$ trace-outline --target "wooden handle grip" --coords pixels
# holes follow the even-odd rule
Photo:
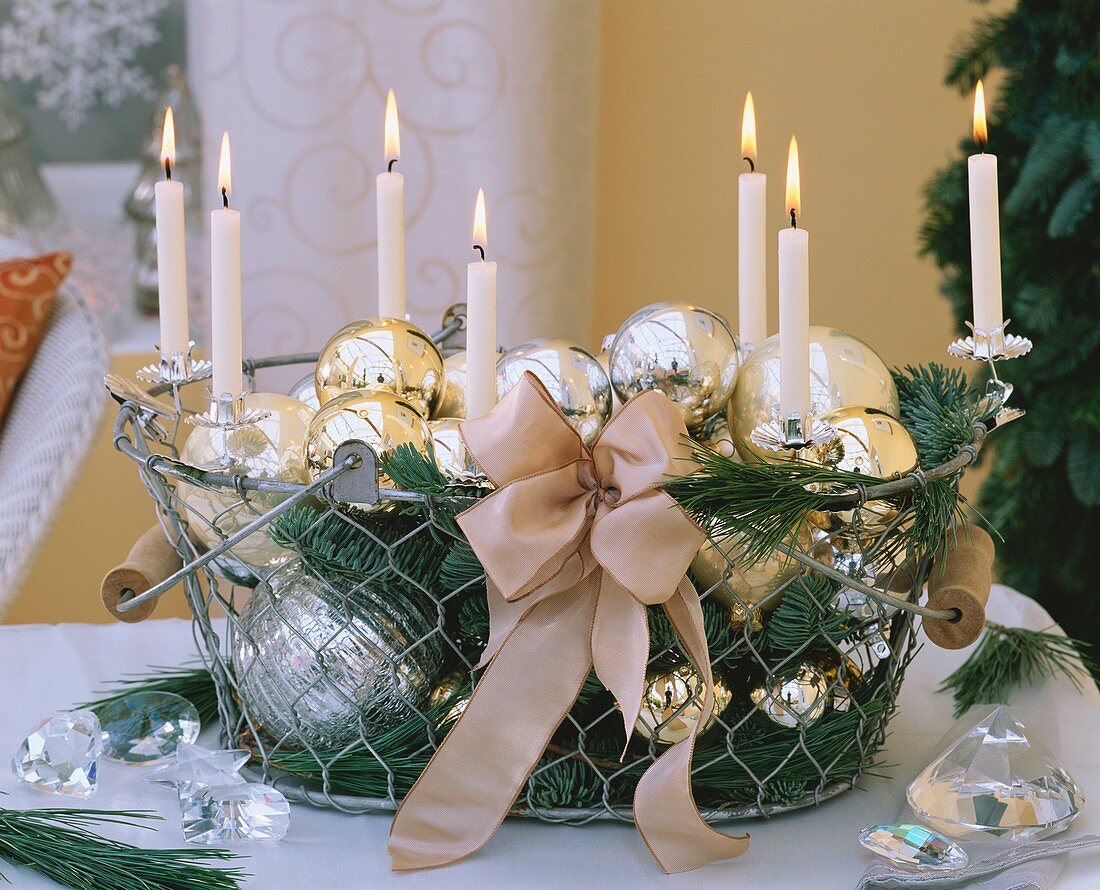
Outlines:
[[[155,609],[157,600],[151,600],[130,611],[121,611],[118,607],[123,600],[145,592],[181,568],[182,562],[177,552],[166,538],[161,527],[158,523],[143,533],[134,545],[125,561],[108,572],[101,583],[101,594],[104,605],[109,613],[118,620],[128,623],[137,623],[149,617]]]
[[[960,617],[954,621],[928,618],[923,619],[923,628],[929,640],[944,649],[959,649],[968,646],[977,639],[985,625],[985,608],[990,594],[995,547],[992,538],[981,528],[971,526],[959,534],[955,542],[946,549],[933,564],[928,581],[928,607],[938,609],[959,609]]]

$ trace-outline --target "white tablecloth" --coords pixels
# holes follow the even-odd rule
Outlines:
[[[935,747],[952,723],[950,697],[935,691],[941,680],[966,658],[967,650],[950,654],[926,643],[908,672],[883,759],[893,765],[889,779],[869,777],[860,782],[863,790],[852,790],[816,809],[737,826],[752,833],[752,847],[741,858],[675,877],[662,877],[632,826],[598,823],[581,828],[548,825],[526,820],[507,820],[491,842],[471,858],[448,869],[392,876],[385,848],[390,818],[386,815],[349,816],[299,805],[294,808],[290,833],[284,841],[236,845],[247,856],[248,888],[324,888],[328,890],[393,887],[410,890],[427,887],[587,888],[689,887],[794,888],[852,888],[872,857],[859,846],[856,833],[865,826],[896,821],[906,785],[931,759]],[[90,697],[103,682],[152,664],[180,664],[194,653],[189,624],[179,620],[151,620],[139,625],[0,626],[0,756],[14,753],[24,734],[44,715]],[[1015,693],[1012,707],[1061,758],[1092,801],[1069,832],[1073,835],[1100,832],[1100,757],[1100,695],[1090,683],[1081,695],[1063,678]],[[96,808],[157,809],[167,820],[157,833],[123,830],[117,837],[148,846],[181,846],[177,809],[172,795],[142,783],[142,769],[103,762],[100,768],[100,788],[92,802]],[[1011,590],[995,586],[990,602],[989,617],[1005,624],[1045,629],[1052,621],[1041,607]],[[1100,853],[1070,855],[1058,884],[1059,890],[1100,887]],[[25,788],[5,769],[0,789],[9,793],[0,804],[7,807],[66,806],[66,799]],[[0,863],[19,889],[54,886],[40,876]]]

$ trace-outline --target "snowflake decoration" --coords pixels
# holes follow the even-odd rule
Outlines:
[[[14,0],[11,7],[11,21],[0,27],[0,77],[38,84],[34,99],[40,108],[57,112],[72,131],[79,127],[97,102],[114,108],[129,97],[151,98],[156,92],[152,79],[134,63],[138,51],[156,43],[161,37],[155,20],[170,0]]]

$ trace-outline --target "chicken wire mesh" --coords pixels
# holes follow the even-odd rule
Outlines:
[[[383,488],[374,501],[375,457],[366,446],[346,446],[330,470],[309,484],[255,479],[229,468],[190,467],[179,459],[185,428],[178,390],[164,385],[122,392],[116,380],[116,447],[136,463],[164,531],[185,567],[149,596],[182,581],[193,618],[197,645],[216,682],[223,744],[250,749],[252,777],[274,784],[291,798],[354,813],[396,808],[457,715],[476,678],[482,640],[469,631],[469,618],[484,609],[484,574],[449,587],[427,583],[414,571],[419,555],[460,539],[450,516],[473,501]],[[814,805],[850,787],[876,762],[904,675],[916,648],[913,614],[835,584],[827,607],[844,616],[832,631],[814,631],[778,655],[761,644],[760,626],[782,620],[775,605],[812,582],[804,566],[755,603],[737,594],[735,559],[727,559],[721,580],[700,591],[706,614],[726,616],[726,630],[709,636],[714,670],[728,684],[727,704],[699,740],[694,763],[694,790],[704,816],[713,821],[753,817]],[[622,716],[592,677],[528,780],[512,812],[554,822],[582,823],[595,819],[632,820],[630,801],[635,780],[663,749],[662,732],[689,718],[703,695],[694,687],[676,703],[665,685],[666,707],[656,707],[646,736],[635,733],[626,756],[606,742],[608,727]],[[876,535],[858,534],[863,509],[852,510],[846,523],[820,533],[807,550],[833,577],[866,576],[877,561],[890,567],[871,581],[885,592],[903,572],[910,585],[901,599],[915,604],[929,568],[891,550],[895,531],[914,519],[905,507]],[[301,556],[320,529],[327,541],[369,542],[374,561],[328,575],[312,571]],[[674,635],[664,633],[657,617],[651,624],[651,669],[666,679],[682,661]],[[295,355],[245,363],[252,384],[255,368],[313,362],[315,356]],[[257,568],[254,542],[271,545],[273,532],[282,544],[276,558]],[[813,696],[807,708],[796,694],[808,666]],[[761,729],[760,689],[778,720]],[[196,490],[208,494],[221,509],[196,509]],[[392,533],[379,534],[378,515],[392,517]],[[345,502],[358,485],[363,507]],[[498,730],[508,732],[508,714],[501,714]],[[171,412],[161,396],[168,393],[176,400]],[[788,699],[783,683],[797,683]],[[221,520],[234,516],[230,534]]]

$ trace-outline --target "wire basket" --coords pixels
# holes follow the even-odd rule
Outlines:
[[[253,751],[248,772],[294,799],[353,813],[395,809],[444,735],[463,694],[476,680],[481,643],[463,630],[463,613],[484,607],[484,574],[449,586],[421,584],[407,572],[409,555],[419,546],[448,545],[460,536],[450,517],[462,503],[377,485],[376,457],[363,444],[345,443],[331,468],[310,484],[277,482],[187,465],[178,460],[184,410],[177,387],[161,384],[143,388],[116,380],[112,390],[121,404],[115,428],[115,446],[135,463],[167,537],[183,559],[183,569],[122,607],[136,608],[182,581],[194,620],[196,641],[216,683],[223,744]],[[900,509],[880,536],[851,535],[867,501],[916,489],[929,478],[956,479],[977,454],[983,428],[976,441],[944,466],[862,488],[849,497],[852,524],[823,535],[808,552],[793,553],[801,567],[758,604],[741,600],[724,579],[701,593],[706,614],[734,610],[742,617],[710,651],[717,675],[732,676],[734,699],[700,738],[694,761],[694,791],[704,817],[712,821],[759,817],[817,804],[851,787],[873,763],[884,741],[907,665],[915,652],[914,615],[931,612],[916,604],[929,568],[927,559],[893,553],[889,571],[875,579],[876,596],[862,599],[840,634],[813,635],[778,661],[761,647],[756,618],[808,581],[808,566],[834,581],[833,590],[848,596],[851,573],[889,549],[892,532],[913,519],[911,507]],[[636,779],[661,751],[660,730],[678,720],[691,701],[667,713],[648,739],[635,734],[625,758],[594,742],[602,725],[622,718],[597,682],[586,688],[527,781],[512,814],[571,824],[600,819],[632,820],[630,800]],[[746,692],[794,677],[811,649],[823,666],[822,710],[768,726]],[[370,565],[332,578],[307,574],[299,550],[319,525],[336,523],[352,537],[369,536],[381,556]],[[288,549],[285,561],[265,572],[250,570],[241,554],[252,535],[267,535],[277,522]],[[229,537],[180,495],[196,487],[221,499],[224,509],[249,518]],[[397,534],[379,537],[349,500],[404,517]],[[250,386],[258,368],[316,363],[316,354],[245,361]],[[654,670],[679,659],[674,635],[650,654]],[[307,506],[314,520],[288,532],[284,519]],[[195,532],[204,526],[217,533],[217,546],[202,546]],[[438,343],[461,329],[459,319],[434,336]],[[843,560],[830,545],[848,536]],[[903,574],[909,585],[902,594],[890,594]],[[449,681],[453,696],[440,696]],[[827,728],[829,745],[818,742]]]

